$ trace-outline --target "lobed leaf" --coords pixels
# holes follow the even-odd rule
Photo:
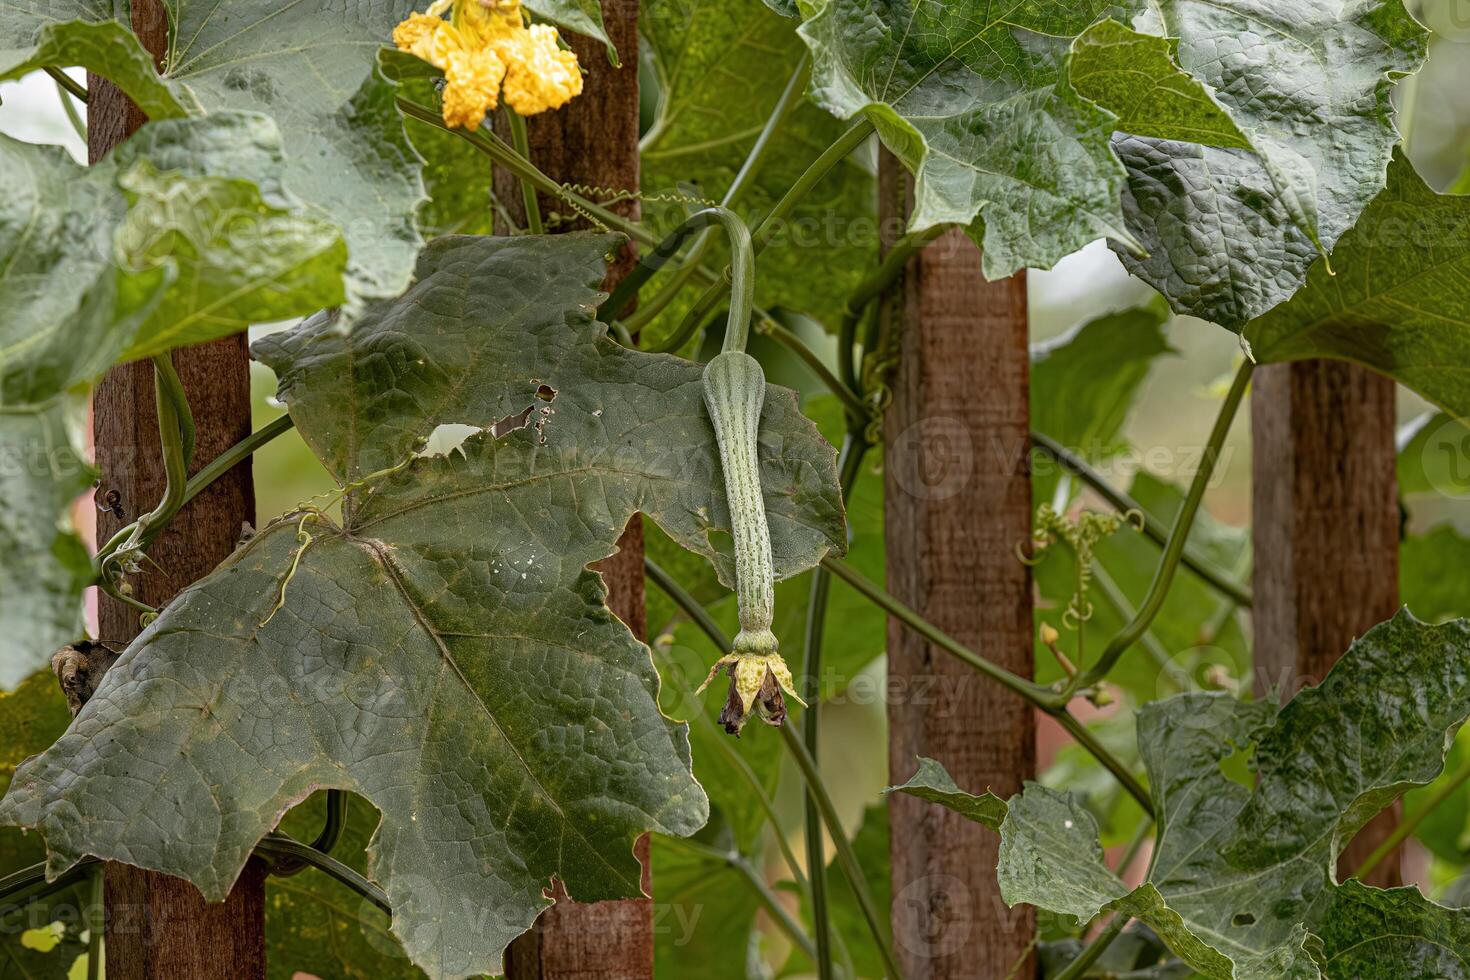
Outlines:
[[[1326,262],[1314,266],[1303,289],[1288,303],[1250,323],[1242,333],[1256,359],[1268,363],[1327,357],[1361,363],[1397,380],[1457,418],[1470,418],[1470,303],[1464,286],[1470,269],[1470,198],[1435,194],[1400,153],[1389,170],[1388,185],[1333,251],[1330,272]]]
[[[1023,901],[1086,919],[1106,911],[1141,919],[1199,974],[1222,980],[1386,976],[1462,976],[1465,963],[1456,950],[1470,924],[1470,911],[1442,909],[1405,890],[1387,892],[1334,880],[1337,855],[1368,820],[1412,786],[1428,784],[1441,773],[1448,743],[1470,713],[1470,620],[1429,627],[1404,612],[1358,639],[1320,686],[1306,689],[1284,707],[1208,694],[1189,694],[1150,703],[1139,712],[1139,738],[1160,828],[1148,882],[1131,892],[1105,867],[1091,816],[1070,797],[1033,785],[1008,803],[999,872],[1006,901]],[[1254,776],[1248,784],[1231,777],[1229,759],[1248,751]]]
[[[186,591],[127,650],[61,741],[19,771],[0,820],[42,830],[56,871],[91,853],[187,877],[213,900],[225,895],[258,839],[293,805],[319,787],[345,788],[370,800],[384,815],[370,848],[370,868],[394,902],[394,934],[430,977],[495,972],[505,945],[550,902],[542,893],[554,875],[581,901],[621,898],[641,893],[633,842],[645,830],[687,836],[704,823],[708,802],[691,775],[687,729],[662,716],[650,653],[606,607],[606,587],[589,565],[609,555],[632,513],[643,511],[682,544],[713,559],[729,582],[728,516],[712,429],[703,412],[699,365],[624,349],[605,337],[593,317],[615,237],[571,235],[507,239],[439,238],[424,252],[416,285],[400,299],[371,308],[349,337],[323,316],[257,345],[257,354],[276,370],[299,431],[345,487],[341,525],[310,509],[271,524],[215,572]],[[799,414],[790,393],[771,391],[762,422],[761,455],[777,570],[794,575],[843,545],[842,512],[832,449]],[[479,430],[446,455],[423,455],[427,439],[444,425]]]
[[[828,0],[800,29],[814,58],[813,98],[839,118],[865,117],[873,123],[884,143],[917,175],[912,231],[949,223],[965,224],[984,251],[984,275],[998,279],[1027,266],[1045,268],[1098,237],[1133,242],[1123,218],[1120,197],[1125,174],[1110,147],[1115,116],[1076,94],[1065,79],[1070,41],[1117,5],[1106,0],[995,5],[934,3],[921,0]]]
[[[905,783],[888,788],[885,793],[902,792],[933,803],[938,803],[955,812],[995,830],[999,830],[1003,821],[1007,818],[1007,804],[989,791],[977,797],[960,789],[941,764],[936,760],[920,757],[917,771]]]
[[[1158,0],[1142,19],[1150,30],[1177,39],[1178,63],[1222,105],[1256,152],[1150,138],[1144,133],[1119,134],[1115,148],[1128,170],[1128,188],[1123,197],[1128,226],[1148,255],[1115,246],[1129,269],[1165,294],[1178,310],[1236,330],[1290,297],[1301,285],[1318,252],[1332,249],[1381,189],[1397,137],[1389,96],[1394,79],[1418,69],[1424,60],[1427,33],[1408,15],[1401,0],[1373,0],[1347,5],[1301,0]]]

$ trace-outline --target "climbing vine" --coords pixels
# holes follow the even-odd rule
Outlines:
[[[642,52],[613,50],[595,3],[559,0],[307,3],[177,0],[161,71],[111,3],[0,1],[0,81],[48,71],[71,118],[94,94],[62,70],[80,67],[121,87],[149,122],[90,168],[57,149],[0,135],[0,643],[0,976],[57,976],[98,953],[99,926],[58,914],[67,894],[98,906],[99,861],[121,861],[188,879],[211,901],[225,898],[253,854],[268,862],[287,923],[271,926],[282,965],[312,963],[311,910],[345,888],[362,905],[348,942],[317,973],[454,977],[498,974],[506,947],[547,907],[553,878],[584,902],[642,895],[635,839],[653,833],[657,888],[707,888],[716,915],[658,954],[663,973],[745,976],[750,935],[766,929],[769,966],[830,976],[901,975],[887,924],[881,809],[854,835],[812,750],[822,718],[882,653],[885,620],[912,631],[1055,721],[1073,745],[1054,776],[1005,801],[925,760],[897,791],[946,807],[999,833],[1001,894],[1046,912],[1036,946],[1048,975],[1261,978],[1470,977],[1470,912],[1412,889],[1377,889],[1338,875],[1337,857],[1357,830],[1409,792],[1414,805],[1391,845],[1416,834],[1446,862],[1465,846],[1466,752],[1455,737],[1470,713],[1470,627],[1435,592],[1358,638],[1329,677],[1291,698],[1248,696],[1249,547],[1204,507],[1257,366],[1325,357],[1367,365],[1422,398],[1434,413],[1403,444],[1453,443],[1469,410],[1470,199],[1432,189],[1403,150],[1393,90],[1423,67],[1429,35],[1398,0],[1181,0],[990,3],[644,0]],[[900,337],[893,307],[913,257],[951,231],[974,240],[989,278],[1046,268],[1103,238],[1154,299],[1098,318],[1033,351],[1035,537],[1013,543],[1039,587],[1037,676],[1017,676],[939,629],[882,588],[877,479]],[[1124,423],[1178,313],[1229,330],[1239,353],[1187,488],[1141,473],[1125,492],[1103,467],[1125,449]],[[287,447],[325,472],[331,487],[249,532],[216,570],[158,610],[139,600],[135,583],[158,570],[149,549],[192,498],[248,456]],[[587,94],[568,34],[592,36],[650,87],[638,189],[562,185],[537,166],[523,117],[567,110]],[[113,365],[151,362],[166,489],[159,501],[125,501],[95,479],[79,437],[90,387]],[[249,330],[284,413],[214,460],[196,459],[195,418],[169,352]],[[645,646],[612,612],[598,571],[635,513],[648,517],[653,643]],[[881,148],[913,174],[911,223],[879,230],[874,155]],[[92,588],[136,613],[143,633],[120,650],[88,632],[84,598]],[[517,179],[525,226],[487,235],[492,222],[491,168]],[[70,523],[79,497],[129,523],[91,553]],[[805,859],[788,840],[778,786],[783,767],[803,788]],[[1103,850],[1126,834],[1149,869],[1127,883]],[[1470,549],[1456,535],[1421,548],[1425,567],[1452,567]],[[608,263],[631,242],[640,260],[607,294]],[[44,672],[62,648],[62,679],[74,719]],[[612,206],[636,197],[646,209],[637,221]]]

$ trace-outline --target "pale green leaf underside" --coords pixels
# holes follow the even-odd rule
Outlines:
[[[107,3],[81,2],[47,5],[28,0],[0,0],[0,33],[18,47],[0,53],[0,73],[51,65],[80,64],[121,84],[156,120],[190,111],[254,110],[273,117],[289,150],[284,162],[283,184],[317,219],[340,224],[351,256],[345,290],[349,307],[398,294],[407,284],[420,241],[413,214],[424,196],[419,162],[408,143],[387,82],[377,70],[377,52],[389,40],[393,27],[416,6],[407,0],[349,3],[328,13],[318,5],[257,0],[235,0],[224,7],[212,0],[174,0],[167,4],[171,30],[162,79],[151,71],[152,60],[114,19],[127,20],[125,9],[116,14]],[[559,9],[573,5],[557,0],[547,2]]]
[[[1382,188],[1391,153],[1398,140],[1389,99],[1393,79],[1422,65],[1426,34],[1404,10],[1401,0],[1371,0],[1346,6],[1306,0],[1151,0],[1139,21],[1147,30],[1177,39],[1178,63],[1222,105],[1256,152],[1153,139],[1123,127],[1116,148],[1130,174],[1124,200],[1130,229],[1149,252],[1145,258],[1119,250],[1129,268],[1169,297],[1176,308],[1235,330],[1293,295],[1321,249],[1331,249]]]
[[[932,803],[937,803],[995,830],[999,830],[1007,815],[1006,802],[989,792],[977,796],[961,790],[941,764],[934,760],[920,757],[917,771],[906,783],[887,788],[886,793],[901,792]]]
[[[117,360],[141,356],[238,332],[253,322],[299,315],[340,297],[344,249],[335,228],[285,209],[278,189],[262,192],[278,183],[282,155],[274,126],[265,116],[220,113],[154,123],[100,164],[81,169],[62,150],[0,138],[0,167],[5,191],[0,206],[0,368],[0,450],[7,458],[5,499],[23,502],[24,519],[0,533],[0,563],[12,571],[0,585],[0,689],[45,664],[55,649],[81,635],[81,592],[91,577],[85,553],[64,512],[91,480],[69,437],[77,407],[64,405],[68,390],[87,384]]]
[[[1400,154],[1390,168],[1387,188],[1365,211],[1358,225],[1341,238],[1331,257],[1333,276],[1323,262],[1313,267],[1302,290],[1288,302],[1248,325],[1243,333],[1256,360],[1274,362],[1330,357],[1358,362],[1390,376],[1458,418],[1470,418],[1470,248],[1470,198],[1434,193]]]
[[[324,317],[261,344],[258,353],[277,370],[298,429],[333,471],[355,481],[341,526],[296,515],[273,524],[169,608],[127,651],[64,739],[20,771],[0,816],[43,831],[57,869],[90,852],[189,877],[211,898],[223,897],[254,845],[286,808],[321,786],[357,791],[383,811],[370,866],[395,905],[394,933],[431,977],[496,972],[505,943],[532,923],[553,874],[584,901],[625,897],[640,890],[633,841],[647,829],[684,836],[703,824],[708,804],[691,775],[687,730],[660,714],[650,654],[606,608],[603,582],[587,565],[609,555],[632,513],[644,512],[684,545],[711,556],[728,534],[718,457],[701,400],[698,364],[625,350],[600,335],[593,313],[614,237],[582,235],[507,239],[440,238],[424,252],[416,285],[400,300],[372,307],[347,338]],[[810,567],[844,540],[833,452],[783,391],[771,391],[762,422],[762,466],[778,569],[788,574]],[[408,459],[445,423],[485,428],[448,455]]]
[[[818,103],[843,119],[863,115],[873,122],[885,144],[917,174],[912,227],[916,230],[946,223],[966,224],[984,249],[985,275],[996,279],[1026,266],[1045,268],[1091,241],[1106,236],[1130,242],[1119,203],[1124,174],[1108,143],[1116,123],[1112,114],[1077,96],[1064,81],[1070,41],[1117,5],[1101,0],[1016,4],[937,3],[924,0],[831,0],[800,28],[814,58],[813,94]]]
[[[0,581],[0,692],[9,691],[36,670],[46,666],[56,649],[82,635],[82,592],[91,580],[91,562],[86,548],[72,528],[66,509],[92,483],[93,473],[78,448],[84,406],[78,400],[62,396],[46,406],[0,411],[0,501]]]

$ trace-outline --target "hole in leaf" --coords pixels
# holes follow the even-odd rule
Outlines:
[[[1255,916],[1250,913],[1238,913],[1232,917],[1232,925],[1239,927],[1254,925],[1256,921]]]

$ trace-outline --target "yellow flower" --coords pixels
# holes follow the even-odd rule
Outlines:
[[[505,102],[520,115],[526,116],[561,107],[582,91],[582,76],[575,53],[561,49],[556,29],[546,25],[527,25],[519,0],[436,0],[424,14],[414,13],[396,27],[393,36],[396,46],[443,70],[447,81],[443,94],[443,114],[447,126],[478,129],[488,111],[497,107],[503,87]],[[442,16],[447,10],[452,14],[447,21]]]
[[[756,708],[758,716],[767,724],[779,727],[787,717],[783,691],[805,708],[806,704],[796,692],[793,677],[783,658],[775,650],[775,638],[766,633],[770,640],[767,652],[737,651],[716,661],[706,680],[696,693],[702,693],[722,670],[726,670],[730,677],[727,701],[719,719],[727,732],[738,736],[751,715],[752,706]]]

